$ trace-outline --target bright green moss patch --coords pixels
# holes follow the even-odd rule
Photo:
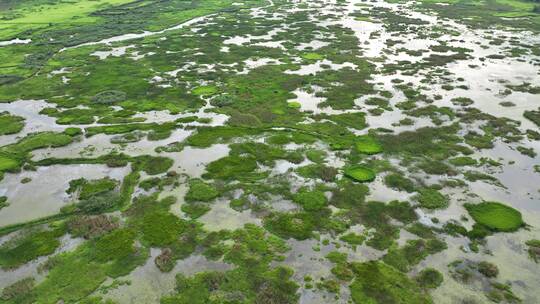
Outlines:
[[[325,207],[328,202],[326,197],[323,192],[315,190],[311,191],[304,189],[296,193],[293,197],[294,202],[302,206],[305,210],[310,211],[316,211],[321,209]]]
[[[471,216],[477,223],[482,225],[493,231],[509,232],[514,231],[525,225],[522,219],[522,215],[518,210],[498,202],[485,202],[478,204],[464,204],[465,207]]]
[[[449,202],[447,197],[438,191],[434,189],[428,188],[425,188],[418,190],[419,194],[415,198],[420,204],[423,208],[432,209],[440,209],[448,207]]]
[[[136,234],[132,230],[126,229],[117,229],[110,233],[105,235],[98,239],[95,243],[95,256],[98,261],[102,262],[106,262],[112,260],[122,259],[135,252],[134,242]]]
[[[409,279],[405,274],[398,271],[392,267],[380,262],[373,261],[364,263],[352,263],[353,272],[357,275],[350,287],[352,300],[355,304],[376,303],[394,303],[407,304],[432,303],[430,296],[424,293],[415,282]]]
[[[356,139],[355,147],[358,152],[370,155],[379,153],[383,151],[382,147],[373,137],[369,136],[361,136]]]
[[[302,54],[302,58],[309,60],[320,60],[324,59],[324,55],[322,55],[318,53],[311,52],[309,53]]]
[[[24,118],[17,116],[11,115],[7,112],[2,112],[4,113],[0,113],[0,135],[4,135],[13,134],[20,132],[23,128],[25,124],[24,123]]]
[[[200,95],[204,96],[213,95],[217,93],[218,92],[218,88],[215,86],[210,85],[208,86],[201,86],[194,89],[193,89],[192,93],[196,95]]]
[[[41,256],[50,255],[60,246],[60,241],[57,239],[65,232],[61,229],[54,229],[56,230],[38,231],[34,231],[15,238],[3,244],[0,248],[0,266],[5,269],[16,268]]]
[[[200,180],[192,180],[189,184],[190,187],[184,199],[188,202],[199,201],[206,202],[210,201],[219,196],[219,193],[216,188]]]
[[[0,155],[0,171],[6,171],[17,168],[19,165],[19,164],[16,160],[9,158],[5,156]]]
[[[357,165],[356,166],[352,166],[345,169],[344,174],[348,177],[356,181],[363,182],[369,182],[374,180],[376,176],[374,171],[371,169],[363,166]]]
[[[142,218],[142,227],[143,239],[152,246],[164,246],[169,245],[179,238],[185,227],[183,221],[176,216],[170,213],[162,211],[149,213]]]
[[[301,108],[301,104],[299,102],[295,101],[291,101],[289,102],[288,103],[288,107],[292,109],[299,109]]]

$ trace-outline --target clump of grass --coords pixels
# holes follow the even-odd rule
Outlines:
[[[447,197],[438,191],[434,189],[428,188],[425,188],[418,190],[419,194],[414,198],[419,202],[422,207],[429,209],[440,209],[448,207],[449,202]]]
[[[525,243],[528,247],[528,249],[529,257],[535,261],[537,264],[540,259],[540,240],[536,239],[531,239],[533,240],[530,240]]]
[[[32,231],[19,237],[17,237],[3,244],[0,248],[0,266],[4,269],[11,269],[16,268],[41,256],[51,255],[60,245],[59,237],[64,233],[64,229],[54,229],[52,230],[42,230]]]
[[[326,197],[322,191],[315,190],[311,191],[303,189],[296,193],[293,197],[294,202],[302,206],[305,210],[310,211],[316,211],[326,207],[328,201]]]
[[[19,116],[11,115],[7,112],[3,112],[1,113],[0,114],[0,135],[16,134],[22,130],[25,124],[24,123],[24,118]]]
[[[424,293],[416,283],[410,279],[403,273],[381,262],[372,261],[364,263],[352,263],[352,269],[356,276],[353,282],[350,286],[352,300],[354,304],[369,303],[428,303],[432,302],[430,296]]]
[[[391,173],[393,174],[386,175],[384,179],[385,184],[389,187],[395,190],[401,191],[405,191],[410,193],[415,191],[415,186],[413,181],[407,178],[401,174],[395,173]]]
[[[171,168],[173,164],[173,160],[169,158],[165,157],[141,156],[136,159],[136,163],[142,171],[144,171],[150,175],[155,175],[167,172]]]
[[[190,187],[184,199],[188,202],[193,202],[197,201],[208,202],[219,196],[219,193],[216,188],[200,180],[196,179],[191,181],[189,185]]]
[[[442,274],[437,270],[432,268],[426,268],[421,271],[416,278],[416,280],[420,286],[424,287],[425,288],[434,289],[440,286],[442,283],[444,279]]]

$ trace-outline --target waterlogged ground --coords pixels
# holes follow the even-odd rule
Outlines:
[[[481,1],[249,1],[205,0],[196,2],[107,0],[66,2],[29,0],[0,2],[0,303],[511,303],[540,303],[540,138],[540,17],[533,1],[507,0]]]

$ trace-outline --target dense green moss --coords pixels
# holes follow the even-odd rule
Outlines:
[[[405,304],[432,303],[430,296],[422,292],[415,282],[411,280],[404,274],[381,262],[368,262],[364,263],[352,263],[353,272],[357,275],[350,287],[352,300],[355,304],[368,303],[389,303],[400,303]]]
[[[264,226],[271,232],[283,238],[293,238],[303,240],[311,237],[315,226],[314,219],[307,213],[276,213],[264,219]]]
[[[363,182],[370,182],[374,180],[376,176],[374,171],[368,167],[357,165],[349,167],[344,170],[345,177],[346,176],[356,181]]]
[[[190,202],[199,201],[206,202],[210,201],[219,196],[219,193],[216,188],[200,180],[191,180],[189,184],[189,189],[185,197],[185,201]]]
[[[279,255],[287,250],[284,241],[274,236],[267,234],[264,229],[253,225],[247,225],[242,229],[238,229],[230,234],[218,233],[210,235],[204,243],[208,246],[214,246],[215,252],[220,251],[217,257],[224,255],[223,261],[236,265],[235,269],[222,272],[201,272],[191,277],[186,277],[181,274],[176,275],[177,284],[175,293],[162,299],[162,303],[224,303],[233,302],[256,303],[295,303],[298,299],[297,291],[298,285],[291,280],[292,270],[282,266],[270,267],[270,263],[279,259]],[[233,245],[222,247],[219,251],[217,247],[222,238],[229,238]]]
[[[458,157],[450,159],[449,161],[452,165],[457,166],[473,166],[477,165],[477,161],[470,157],[465,156],[461,157]]]
[[[24,118],[17,116],[11,115],[7,112],[4,112],[0,113],[0,135],[14,134],[20,132],[23,128],[25,124],[24,123]]]
[[[80,200],[85,200],[90,198],[113,190],[119,186],[119,182],[107,177],[102,179],[88,181],[84,178],[70,181],[70,186],[66,193],[71,193],[78,192],[78,196]]]
[[[308,178],[320,179],[326,182],[330,182],[335,180],[336,175],[338,174],[338,170],[332,167],[328,167],[323,165],[317,164],[310,164],[297,169],[298,174],[303,177]]]
[[[521,213],[515,209],[501,203],[495,202],[484,202],[479,204],[466,204],[464,205],[467,210],[476,223],[484,226],[493,231],[509,232],[514,231],[525,225],[522,219]]]
[[[136,163],[139,169],[143,171],[150,175],[155,175],[159,174],[164,173],[171,168],[173,164],[173,160],[169,158],[165,157],[140,156],[136,159]]]
[[[382,152],[383,150],[382,146],[376,141],[376,139],[370,136],[361,136],[363,137],[358,137],[356,140],[355,147],[358,152],[371,155],[372,154],[376,154]]]
[[[310,191],[306,189],[302,189],[297,193],[293,197],[294,202],[302,206],[305,210],[310,211],[315,211],[320,210],[327,205],[328,201],[324,193],[320,191],[314,190],[315,191]]]
[[[412,266],[416,265],[429,255],[443,251],[447,248],[446,243],[437,239],[432,239],[426,240],[421,239],[417,240],[409,240],[406,245],[400,248],[395,247],[391,247],[388,252],[383,258],[383,261],[401,271],[408,272]]]
[[[60,245],[59,237],[64,234],[64,229],[45,230],[31,231],[25,234],[16,237],[3,244],[0,248],[0,266],[5,269],[16,268],[26,263],[39,257],[52,254]]]
[[[415,197],[422,207],[430,209],[439,209],[448,207],[449,202],[447,197],[438,191],[434,189],[428,188],[423,188],[418,190],[419,194]]]

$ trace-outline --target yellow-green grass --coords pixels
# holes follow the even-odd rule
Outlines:
[[[299,102],[295,101],[291,101],[289,102],[288,103],[288,107],[292,109],[299,109],[301,108],[301,104]]]
[[[206,85],[208,86],[200,86],[194,89],[193,89],[192,93],[196,95],[204,96],[213,95],[217,93],[219,89],[215,86],[211,85]]]
[[[302,55],[302,58],[309,60],[320,60],[324,59],[324,56],[320,54],[311,52],[310,53],[306,53]]]
[[[525,225],[523,221],[521,213],[517,210],[513,208],[498,202],[484,202],[476,205],[470,204],[466,204],[465,206],[472,218],[478,223],[494,231],[510,232],[516,230]]]
[[[374,180],[376,176],[374,171],[371,169],[367,167],[359,165],[355,165],[357,166],[352,166],[345,169],[344,174],[348,177],[356,181],[363,182],[369,182]]]
[[[358,137],[355,145],[356,149],[358,152],[371,155],[372,154],[376,154],[382,152],[382,146],[373,138],[369,136],[360,136],[362,137]]]
[[[0,155],[0,171],[4,171],[13,169],[18,167],[18,165],[19,165],[17,161],[13,159]]]
[[[23,32],[29,30],[33,30],[49,26],[49,24],[68,23],[72,24],[79,23],[89,23],[96,22],[98,17],[89,16],[93,12],[106,7],[132,2],[134,0],[78,0],[80,1],[59,2],[52,4],[32,5],[22,6],[14,11],[9,12],[21,16],[10,20],[4,20],[0,22],[0,40],[6,39],[14,37]]]

